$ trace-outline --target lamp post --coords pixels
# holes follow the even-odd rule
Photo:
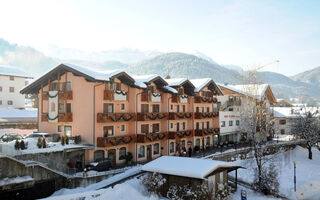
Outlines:
[[[294,167],[294,190],[296,193],[296,160],[293,161]]]

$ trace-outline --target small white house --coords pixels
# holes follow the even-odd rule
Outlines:
[[[179,185],[185,185],[187,184],[193,187],[203,183],[208,183],[209,187],[216,192],[219,184],[228,184],[228,173],[232,171],[236,170],[235,177],[235,181],[237,185],[237,169],[242,168],[241,166],[226,162],[207,159],[192,158],[186,157],[163,156],[146,164],[142,167],[142,171],[161,174],[166,180],[166,182],[163,187],[164,193],[166,193],[169,187],[174,184]]]
[[[25,87],[27,83],[27,79],[33,78],[26,73],[16,68],[3,66],[0,66],[0,107],[24,108],[25,104],[25,95],[21,94],[20,95],[20,90]]]

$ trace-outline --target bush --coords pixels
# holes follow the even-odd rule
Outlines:
[[[20,141],[19,143],[18,139],[16,139],[14,147],[17,151],[18,150],[20,149]]]
[[[26,149],[25,142],[22,140],[21,139],[20,146],[21,150],[22,150]]]
[[[202,183],[201,185],[197,185],[196,187],[192,187],[189,185],[177,186],[179,185],[171,185],[168,190],[167,194],[167,198],[175,200],[213,200],[214,198],[213,193],[213,189],[209,187],[210,186],[206,183]]]
[[[39,135],[37,142],[38,149],[39,148],[43,147],[42,146],[42,139]]]
[[[215,193],[215,199],[219,200],[223,200],[227,199],[230,194],[231,194],[231,190],[230,186],[227,185],[229,184],[219,184],[217,191]]]
[[[161,187],[166,181],[166,180],[161,174],[157,173],[148,173],[142,177],[142,184],[147,188],[149,192],[153,194],[160,195],[161,193]]]
[[[45,138],[42,140],[42,148],[46,148],[47,146]]]
[[[127,152],[126,156],[125,157],[127,163],[131,161],[132,161],[133,157],[132,153],[131,152]]]
[[[64,147],[65,143],[65,137],[63,136],[61,136],[61,141],[60,139],[61,145],[63,145]]]
[[[81,136],[75,136],[75,144],[77,144],[81,143]]]
[[[278,173],[276,167],[272,162],[268,167],[268,168],[262,170],[261,178],[261,182],[259,182],[259,178],[258,173],[254,173],[257,175],[254,178],[254,182],[253,187],[254,189],[265,194],[266,195],[274,194],[278,194],[279,192],[279,188]]]
[[[69,143],[69,137],[67,136],[65,136],[65,144],[68,145]]]

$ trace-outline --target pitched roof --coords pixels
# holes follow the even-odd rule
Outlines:
[[[179,86],[185,82],[186,81],[188,80],[185,78],[171,78],[169,79],[165,79],[166,83],[167,82],[169,86]]]
[[[14,67],[4,66],[0,66],[0,75],[13,76],[28,78],[33,78],[32,76],[26,73],[19,69]]]
[[[142,168],[143,171],[154,172],[171,175],[189,177],[191,178],[204,179],[209,175],[220,168],[226,168],[232,170],[239,168],[241,168],[241,166],[226,162],[207,159],[191,158],[186,157],[166,156],[162,156],[144,165]]]
[[[190,81],[195,87],[194,92],[198,92],[203,88],[209,83],[211,83],[209,82],[213,80],[209,78],[203,78],[201,79],[191,79]]]
[[[148,83],[149,85],[151,82],[155,82],[156,84],[160,84],[161,86],[165,86],[169,84],[161,77],[161,76],[153,74],[149,75],[131,75],[135,81],[135,85],[142,88],[146,88]]]
[[[320,108],[316,107],[273,107],[274,115],[274,117],[281,118],[296,118],[300,116],[302,116],[309,112],[313,113],[316,116],[320,116]]]

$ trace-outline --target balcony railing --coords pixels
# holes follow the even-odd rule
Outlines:
[[[156,133],[142,134],[138,134],[137,137],[137,143],[144,143],[158,141],[166,139],[168,136],[168,132],[162,132],[160,133]]]
[[[191,130],[187,130],[185,131],[173,131],[169,132],[168,137],[170,139],[175,139],[179,138],[179,139],[193,136],[193,131]]]
[[[191,119],[193,117],[193,113],[189,112],[185,112],[179,113],[170,112],[169,115],[169,120],[173,120],[186,119]]]
[[[209,97],[195,96],[195,103],[217,103],[217,98],[213,97]]]
[[[178,95],[174,94],[172,97],[172,98],[171,102],[174,103],[187,103],[189,102],[188,98],[189,99],[187,95]]]
[[[194,131],[194,135],[197,136],[204,136],[214,134],[218,134],[219,132],[219,128],[211,128],[207,129],[197,129]]]
[[[59,91],[58,94],[58,99],[61,100],[73,100],[73,92],[68,90],[69,91]],[[42,94],[42,99],[44,100],[48,100],[49,98],[48,91],[44,91]]]
[[[125,136],[107,137],[98,137],[97,140],[97,146],[100,147],[112,147],[120,145],[127,144],[135,143],[136,141],[136,135],[125,135]]]
[[[113,91],[115,90],[104,90],[104,100],[114,101],[112,100],[119,101],[126,101],[128,100],[128,96],[126,91],[119,90]]]
[[[73,117],[72,113],[59,113],[58,116],[58,122],[73,122]],[[41,117],[41,121],[44,122],[48,122],[49,120],[48,113],[42,113]]]
[[[168,113],[137,113],[137,120],[140,121],[158,120],[162,120],[163,119],[167,120],[168,118]]]
[[[228,100],[227,103],[228,108],[230,106],[241,106],[241,100]]]
[[[194,114],[194,118],[196,119],[200,119],[211,118],[218,117],[219,115],[219,113],[217,112],[195,112]]]
[[[98,113],[97,116],[97,121],[98,123],[111,122],[115,122],[122,121],[120,122],[131,121],[135,121],[136,119],[136,114],[134,113]]]

